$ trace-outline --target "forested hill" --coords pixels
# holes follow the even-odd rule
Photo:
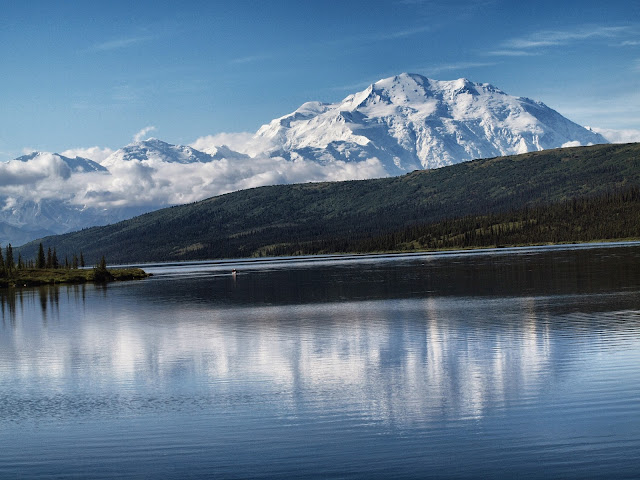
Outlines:
[[[20,251],[24,258],[33,257],[41,240],[45,246],[56,247],[60,257],[82,251],[90,263],[105,255],[110,262],[134,262],[352,251],[372,251],[399,248],[425,248],[481,245],[493,242],[519,243],[639,237],[640,143],[556,149],[520,155],[479,160],[427,171],[416,171],[400,177],[358,181],[271,186],[235,192],[191,204],[163,209],[115,224],[42,239],[23,246]],[[507,235],[517,231],[519,237]]]

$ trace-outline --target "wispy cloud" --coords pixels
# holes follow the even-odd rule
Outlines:
[[[243,57],[236,58],[231,60],[230,63],[235,64],[243,64],[257,62],[270,59],[274,56],[271,54],[258,54],[254,55],[251,55]]]
[[[149,41],[153,39],[154,37],[150,35],[146,35],[144,36],[132,36],[119,38],[96,44],[91,47],[91,50],[96,51],[108,51],[127,48],[135,45],[141,43]]]
[[[144,140],[147,135],[151,132],[156,130],[156,126],[146,126],[135,134],[132,139],[136,142],[138,142]]]
[[[433,15],[438,15],[454,11],[460,14],[467,16],[478,10],[490,8],[496,4],[498,0],[401,0],[397,2],[401,5],[415,6],[420,8],[426,13]]]
[[[508,56],[513,57],[530,56],[534,56],[539,55],[539,52],[520,50],[514,50],[505,49],[501,50],[497,50],[491,51],[484,53],[484,55],[493,56]]]
[[[590,39],[614,38],[624,33],[629,31],[630,27],[626,26],[600,26],[586,25],[572,30],[544,30],[532,33],[522,37],[514,38],[504,42],[503,47],[510,50],[512,49],[517,50],[542,48],[547,47],[567,45],[573,43]]]
[[[621,42],[619,46],[639,46],[640,44],[640,40],[629,40]]]
[[[601,92],[590,94],[586,93],[578,97],[558,95],[557,97],[546,99],[546,103],[562,114],[582,125],[597,125],[602,128],[615,129],[624,129],[628,126],[635,126],[640,125],[640,93],[633,89],[609,90],[604,96]]]
[[[324,48],[328,46],[342,46],[347,47],[386,41],[403,39],[433,30],[430,25],[423,25],[392,31],[378,31],[370,33],[355,35],[351,35],[324,40],[305,45],[299,44],[285,50],[254,54],[236,58],[230,60],[229,64],[244,64],[258,62],[271,59],[285,55],[291,55],[292,52],[298,54],[303,54],[307,55],[309,48]]]
[[[419,26],[421,27],[410,28],[387,33],[383,32],[378,33],[369,35],[362,36],[369,40],[389,40],[403,38],[416,35],[427,32],[433,29],[429,26]]]
[[[373,42],[378,42],[405,38],[421,34],[432,30],[431,25],[423,25],[392,31],[379,31],[370,33],[340,37],[327,41],[318,43],[321,45],[338,45],[367,44]]]

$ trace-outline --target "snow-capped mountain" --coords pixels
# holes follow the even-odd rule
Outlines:
[[[0,245],[19,245],[39,237],[63,233],[92,226],[109,224],[169,205],[204,198],[218,192],[202,188],[214,184],[213,174],[218,173],[212,163],[222,161],[250,161],[250,157],[223,146],[216,147],[209,154],[188,146],[174,145],[152,138],[147,140],[134,142],[116,151],[100,163],[81,157],[70,158],[59,154],[44,152],[34,152],[0,165],[0,178],[5,177],[5,186],[0,180]],[[199,168],[206,165],[211,167],[206,173]]]
[[[568,145],[585,145],[608,142],[600,134],[575,124],[541,102],[509,95],[488,83],[474,83],[464,79],[441,81],[406,73],[376,82],[336,103],[307,102],[296,110],[261,127],[254,135],[238,134],[232,148],[212,142],[196,142],[201,150],[191,146],[173,145],[154,138],[132,143],[114,152],[99,163],[89,159],[36,151],[0,165],[0,243],[18,245],[39,237],[117,221],[165,206],[194,201],[235,190],[277,183],[342,180],[397,175],[417,169],[440,167],[472,159],[522,153]]]
[[[173,145],[155,138],[151,138],[146,140],[134,142],[116,151],[101,163],[108,168],[120,163],[134,160],[142,162],[157,162],[187,164],[198,163],[207,163],[224,158],[230,159],[237,158],[246,158],[246,155],[233,151],[225,146],[220,146],[214,147],[212,152],[206,153],[195,149],[189,146],[177,145]]]
[[[10,243],[15,246],[23,244],[36,238],[60,234],[85,228],[89,226],[104,225],[117,222],[150,211],[150,208],[132,207],[115,208],[107,210],[76,205],[68,201],[50,198],[33,200],[21,196],[21,197],[11,199],[9,208],[0,209],[0,246]],[[6,203],[7,197],[0,197],[0,204]]]
[[[137,215],[149,210],[145,208],[124,206],[107,210],[79,205],[71,201],[68,189],[70,184],[76,184],[72,190],[81,190],[87,186],[78,183],[86,179],[87,174],[96,174],[100,177],[109,176],[108,168],[90,159],[79,157],[72,158],[55,153],[43,152],[33,152],[0,165],[1,188],[0,193],[0,245],[12,244],[19,245],[40,237],[68,232],[95,225],[104,225]]]
[[[69,168],[70,172],[80,173],[85,172],[104,172],[108,171],[105,167],[92,160],[81,157],[70,158],[56,153],[40,152],[32,152],[32,153],[16,158],[15,161],[26,163],[40,160],[41,159],[45,162],[51,159],[57,160],[60,164],[64,164]]]
[[[522,153],[570,145],[585,145],[609,142],[604,137],[572,122],[542,103],[526,98],[511,96],[488,83],[475,83],[463,78],[451,81],[437,81],[415,74],[404,74],[381,80],[337,103],[307,102],[292,113],[276,119],[260,128],[250,143],[257,145],[266,145],[265,154],[293,159],[302,158],[326,164],[337,160],[349,162],[373,158],[380,160],[389,174],[394,175],[421,168],[436,168],[472,159]]]
[[[213,158],[209,154],[184,146],[173,145],[154,138],[151,138],[147,140],[135,142],[120,149],[115,152],[102,162],[103,165],[108,167],[120,162],[136,160],[139,161],[156,161],[187,164],[197,162],[210,162]]]

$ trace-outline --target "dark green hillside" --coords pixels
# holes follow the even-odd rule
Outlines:
[[[623,228],[612,227],[610,232],[592,232],[597,238],[574,238],[584,240],[640,236],[633,221],[638,215],[628,190],[640,186],[640,143],[558,149],[513,156],[479,160],[434,170],[418,171],[399,177],[361,181],[272,186],[231,193],[192,204],[160,210],[116,224],[43,239],[45,245],[54,245],[60,253],[83,251],[89,263],[104,255],[113,262],[201,259],[223,257],[351,251],[368,251],[399,248],[427,248],[452,245],[427,240],[436,237],[419,229],[436,228],[440,231],[456,219],[475,222],[514,223],[496,215],[516,215],[516,222],[527,222],[535,206],[536,221],[567,222],[562,209],[573,199],[592,203],[576,222],[598,223],[614,214],[625,218]],[[573,240],[571,234],[528,237],[524,230],[517,243]],[[446,235],[470,238],[484,236],[483,227],[473,228],[459,224],[460,232]],[[21,247],[22,256],[33,257],[39,240]],[[611,195],[620,197],[620,202],[599,208]],[[562,230],[572,232],[583,231],[585,226],[573,225]],[[550,208],[560,208],[546,217],[541,211]],[[396,243],[388,240],[394,235],[401,235]],[[418,237],[412,239],[407,236],[412,230]],[[460,244],[473,246],[471,239]],[[507,237],[498,235],[498,244]]]

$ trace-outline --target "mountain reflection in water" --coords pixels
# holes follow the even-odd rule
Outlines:
[[[637,395],[640,391],[640,377],[635,367],[640,359],[640,246],[596,249],[538,250],[397,258],[252,263],[239,266],[235,277],[225,263],[149,268],[157,274],[149,280],[98,287],[90,285],[1,290],[2,322],[0,341],[0,424],[7,426],[62,422],[72,426],[79,422],[178,414],[200,418],[204,444],[213,441],[206,426],[222,415],[239,430],[271,429],[269,435],[282,436],[281,428],[304,430],[314,448],[326,434],[347,446],[366,431],[371,451],[392,445],[378,435],[413,439],[397,455],[419,455],[426,445],[436,449],[449,445],[452,456],[475,435],[503,446],[500,455],[516,455],[511,444],[538,443],[538,450],[592,439],[594,452],[622,441],[633,452],[639,452],[639,442],[625,433],[638,423]],[[291,460],[302,466],[315,454],[310,450]],[[375,460],[356,457],[359,469]],[[525,466],[529,459],[511,460]],[[233,438],[245,445],[249,438]],[[456,437],[458,426],[467,429]],[[408,472],[418,477],[424,470]]]

